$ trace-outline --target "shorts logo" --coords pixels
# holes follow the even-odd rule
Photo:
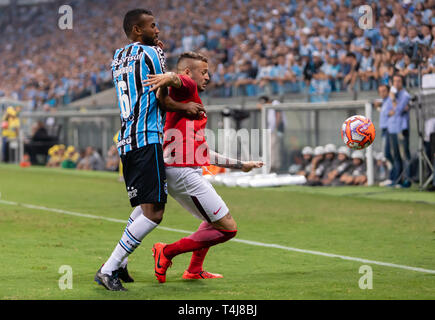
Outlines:
[[[166,181],[164,184],[164,191],[167,195],[168,193],[168,186]]]
[[[137,196],[137,189],[136,189],[133,187],[127,187],[127,190],[129,199],[131,199]]]

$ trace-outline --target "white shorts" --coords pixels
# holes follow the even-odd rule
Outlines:
[[[225,203],[213,187],[210,182],[203,177],[201,167],[166,167],[166,172],[168,188],[168,193],[187,210],[196,217],[209,223],[217,221],[224,217],[229,211]]]

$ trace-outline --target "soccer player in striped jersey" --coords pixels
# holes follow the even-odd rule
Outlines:
[[[169,194],[186,209],[196,217],[203,221],[196,232],[172,244],[156,243],[153,247],[153,254],[155,261],[155,274],[158,281],[162,283],[166,281],[166,271],[174,257],[182,253],[193,252],[190,264],[183,274],[183,279],[199,279],[222,278],[221,274],[214,274],[203,270],[203,262],[210,247],[228,241],[237,234],[237,225],[225,203],[210,183],[203,177],[201,166],[212,164],[225,168],[238,169],[248,172],[253,169],[262,167],[263,163],[259,161],[242,161],[228,158],[213,151],[208,148],[204,134],[207,118],[204,113],[200,119],[193,120],[178,112],[168,112],[166,116],[164,151]],[[202,103],[198,92],[205,90],[209,80],[208,59],[203,55],[193,52],[186,52],[179,57],[177,64],[177,74],[171,73],[150,76],[143,84],[154,90],[170,86],[169,95],[176,101],[187,103],[192,102]],[[164,101],[163,91],[157,96]]]
[[[164,168],[162,147],[163,135],[162,113],[155,93],[141,83],[151,75],[161,74],[165,72],[165,57],[158,36],[159,32],[152,12],[144,9],[130,10],[125,16],[123,26],[126,34],[131,43],[115,51],[112,66],[113,79],[117,95],[121,118],[121,128],[117,144],[123,167],[123,174],[129,199],[132,207],[138,207],[133,210],[123,234],[120,240],[109,258],[97,272],[95,276],[95,281],[109,290],[116,291],[126,291],[119,279],[129,283],[133,281],[127,270],[128,256],[140,245],[143,238],[161,222],[167,197],[166,177]],[[198,103],[186,104],[175,102],[169,96],[164,102],[164,111],[177,111],[189,116],[195,117],[204,112],[204,108]]]

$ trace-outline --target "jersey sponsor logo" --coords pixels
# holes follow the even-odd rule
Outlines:
[[[123,146],[131,144],[131,142],[132,138],[130,137],[128,137],[128,138],[120,140],[117,144],[117,148],[123,147]]]
[[[124,57],[119,59],[114,59],[111,64],[112,68],[123,64],[126,62],[130,62],[138,60],[140,60],[143,54],[143,52],[140,53],[135,55],[129,56]]]

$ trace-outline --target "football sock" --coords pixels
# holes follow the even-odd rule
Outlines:
[[[193,251],[191,259],[190,264],[187,270],[191,273],[198,273],[202,271],[203,269],[203,263],[207,253],[209,249],[209,247]]]
[[[138,207],[135,207],[130,216],[127,223],[127,228],[129,227],[131,223],[133,223],[136,218],[140,215],[143,214],[143,211],[140,206],[136,206]],[[127,266],[128,262],[128,257],[126,257],[122,262],[120,266],[120,267],[124,268]]]
[[[127,227],[134,222],[134,220],[138,217],[143,214],[143,211],[141,207],[140,206],[136,206],[138,207],[135,207],[130,216],[127,223]]]
[[[105,264],[103,266],[101,272],[106,274],[111,275],[113,271],[118,269],[123,261],[129,254],[133,253],[136,248],[140,245],[143,238],[154,229],[157,225],[156,223],[150,220],[142,214],[141,214],[126,228],[119,242],[112,253],[112,254]]]
[[[197,231],[185,238],[183,238],[176,242],[168,245],[164,248],[163,252],[165,256],[169,259],[171,259],[177,255],[182,253],[189,252],[209,247],[229,240],[235,236],[238,230],[222,230],[214,228],[212,225],[206,222],[202,222]]]
[[[187,270],[191,273],[198,273],[202,271],[203,269],[203,263],[207,254],[209,247],[193,251],[191,259],[190,264]],[[198,229],[199,230],[207,225],[201,223]]]

